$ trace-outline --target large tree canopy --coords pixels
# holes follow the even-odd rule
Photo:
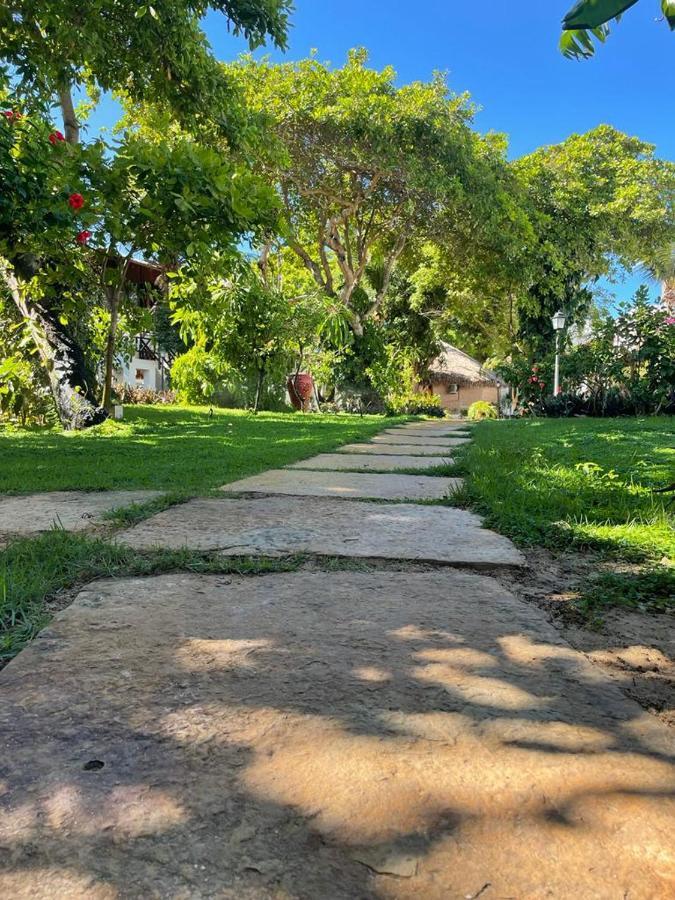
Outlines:
[[[355,50],[343,68],[334,69],[314,59],[279,65],[248,59],[227,68],[245,89],[249,105],[266,115],[278,145],[262,165],[278,190],[286,215],[285,241],[313,276],[316,285],[329,296],[338,298],[350,315],[352,327],[359,334],[363,318],[376,314],[386,294],[398,259],[416,242],[436,236],[450,246],[476,239],[482,229],[493,224],[499,204],[500,180],[505,174],[504,141],[500,136],[481,137],[469,127],[474,110],[467,96],[451,95],[443,78],[396,87],[394,69],[375,70],[368,68],[366,51]],[[381,272],[368,309],[363,307],[362,284],[367,267],[377,259]]]
[[[230,90],[206,40],[199,20],[212,9],[225,15],[224,22],[235,35],[243,34],[253,48],[270,39],[279,47],[285,47],[290,0],[154,0],[151,5],[132,0],[7,0],[0,9],[0,61],[11,67],[20,91],[44,97],[59,96],[64,110],[67,139],[77,134],[77,124],[68,95],[71,86],[87,82],[105,90],[122,90],[136,101],[166,101],[175,113],[196,122],[202,117],[217,121],[233,137],[237,130]]]

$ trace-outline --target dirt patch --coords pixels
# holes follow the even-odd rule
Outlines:
[[[581,617],[575,606],[581,587],[602,572],[624,571],[625,566],[609,561],[599,561],[594,554],[574,553],[556,554],[543,549],[524,550],[530,571],[505,573],[499,579],[524,599],[534,603],[548,613],[550,620],[562,635],[574,648],[583,652],[616,681],[625,693],[665,723],[675,727],[675,616],[667,614],[653,614],[614,607],[603,611],[602,624],[592,628]]]

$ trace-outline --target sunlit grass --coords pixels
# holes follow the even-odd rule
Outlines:
[[[486,422],[474,431],[474,442],[463,455],[462,464],[469,476],[466,498],[487,516],[488,522],[522,544],[562,548],[574,546],[597,549],[617,558],[675,561],[675,532],[673,528],[673,507],[668,495],[654,494],[654,490],[675,480],[675,424],[671,416],[647,419],[594,420],[590,419]]]
[[[125,418],[122,422],[108,421],[86,432],[66,433],[56,430],[0,430],[0,492],[24,492],[57,490],[158,489],[187,494],[207,491],[227,482],[299,460],[321,452],[329,452],[342,444],[366,440],[386,425],[399,423],[406,420],[378,416],[324,415],[281,413],[261,413],[255,416],[245,411],[174,406],[134,407],[125,407]]]

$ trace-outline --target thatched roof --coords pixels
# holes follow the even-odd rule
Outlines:
[[[501,386],[502,382],[495,373],[485,368],[476,360],[457,348],[447,343],[442,343],[442,349],[440,354],[431,364],[429,368],[429,374],[432,381],[448,383],[480,385],[491,384]]]

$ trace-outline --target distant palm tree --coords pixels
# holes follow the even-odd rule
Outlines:
[[[661,284],[661,296],[662,302],[667,309],[675,314],[675,240],[654,253],[649,260],[642,263],[640,268],[648,277]]]

